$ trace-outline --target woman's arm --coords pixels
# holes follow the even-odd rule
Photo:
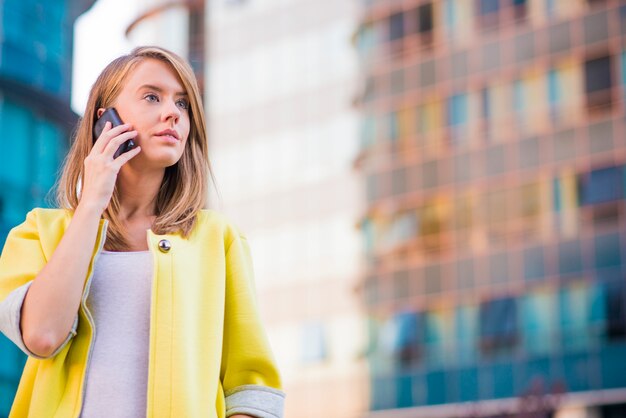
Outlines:
[[[97,210],[79,205],[72,220],[51,259],[37,276],[27,292],[22,306],[21,323],[22,338],[27,349],[40,357],[49,357],[61,343],[65,340],[73,325],[82,294],[84,281],[95,243],[100,215]]]
[[[266,334],[259,315],[256,297],[253,268],[248,243],[244,236],[237,234],[228,246],[226,254],[226,292],[221,377],[225,395],[226,411],[236,417],[240,415],[247,418],[248,414],[265,418],[283,418],[284,400],[285,395],[281,389],[281,381]]]
[[[22,307],[20,324],[24,345],[34,354],[43,357],[50,356],[69,334],[75,319],[83,292],[85,278],[88,270],[97,236],[99,221],[104,210],[108,205],[115,186],[117,175],[122,165],[138,153],[138,147],[113,160],[113,155],[121,143],[135,136],[136,131],[126,131],[130,125],[124,125],[111,129],[109,123],[85,160],[85,167],[80,202],[64,235],[47,264],[35,278],[27,292]]]

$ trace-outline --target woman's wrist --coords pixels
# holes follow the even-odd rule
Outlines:
[[[100,219],[104,211],[99,205],[86,201],[81,200],[75,210],[75,216],[90,218],[95,218]]]

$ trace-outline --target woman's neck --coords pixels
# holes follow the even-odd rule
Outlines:
[[[118,177],[116,186],[119,192],[120,206],[119,217],[123,220],[154,218],[155,212],[156,198],[162,183],[164,175],[164,170],[148,172],[139,172],[128,169],[126,170],[121,170]]]

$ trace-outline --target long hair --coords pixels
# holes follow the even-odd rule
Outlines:
[[[180,233],[185,237],[189,236],[195,224],[197,212],[206,206],[208,197],[208,181],[209,177],[215,182],[208,158],[208,148],[203,105],[195,76],[189,64],[175,53],[159,47],[148,46],[136,48],[128,54],[115,59],[103,70],[92,87],[88,99],[84,115],[79,121],[75,131],[72,145],[66,158],[56,192],[57,206],[75,210],[79,204],[81,184],[84,174],[84,161],[93,147],[92,133],[98,109],[110,107],[119,95],[128,76],[139,63],[146,59],[157,59],[169,65],[179,77],[189,100],[190,131],[183,154],[177,163],[165,169],[164,177],[156,197],[156,218],[150,229],[157,234]],[[120,251],[129,249],[128,237],[123,224],[119,217],[120,205],[119,191],[117,186],[102,216],[109,221],[106,244],[106,249]]]

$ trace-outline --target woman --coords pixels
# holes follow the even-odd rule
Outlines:
[[[91,89],[85,114],[80,122],[58,188],[59,209],[35,209],[28,214],[24,223],[10,231],[0,261],[0,330],[29,355],[11,412],[11,417],[56,418],[135,417],[282,417],[284,395],[280,390],[280,380],[258,315],[249,250],[245,237],[219,214],[205,209],[210,172],[203,109],[197,84],[189,64],[173,53],[157,47],[140,47],[108,64]],[[107,122],[101,135],[94,141],[93,125],[106,109],[114,107],[125,124],[113,127]],[[114,159],[119,147],[131,138],[137,146]]]

